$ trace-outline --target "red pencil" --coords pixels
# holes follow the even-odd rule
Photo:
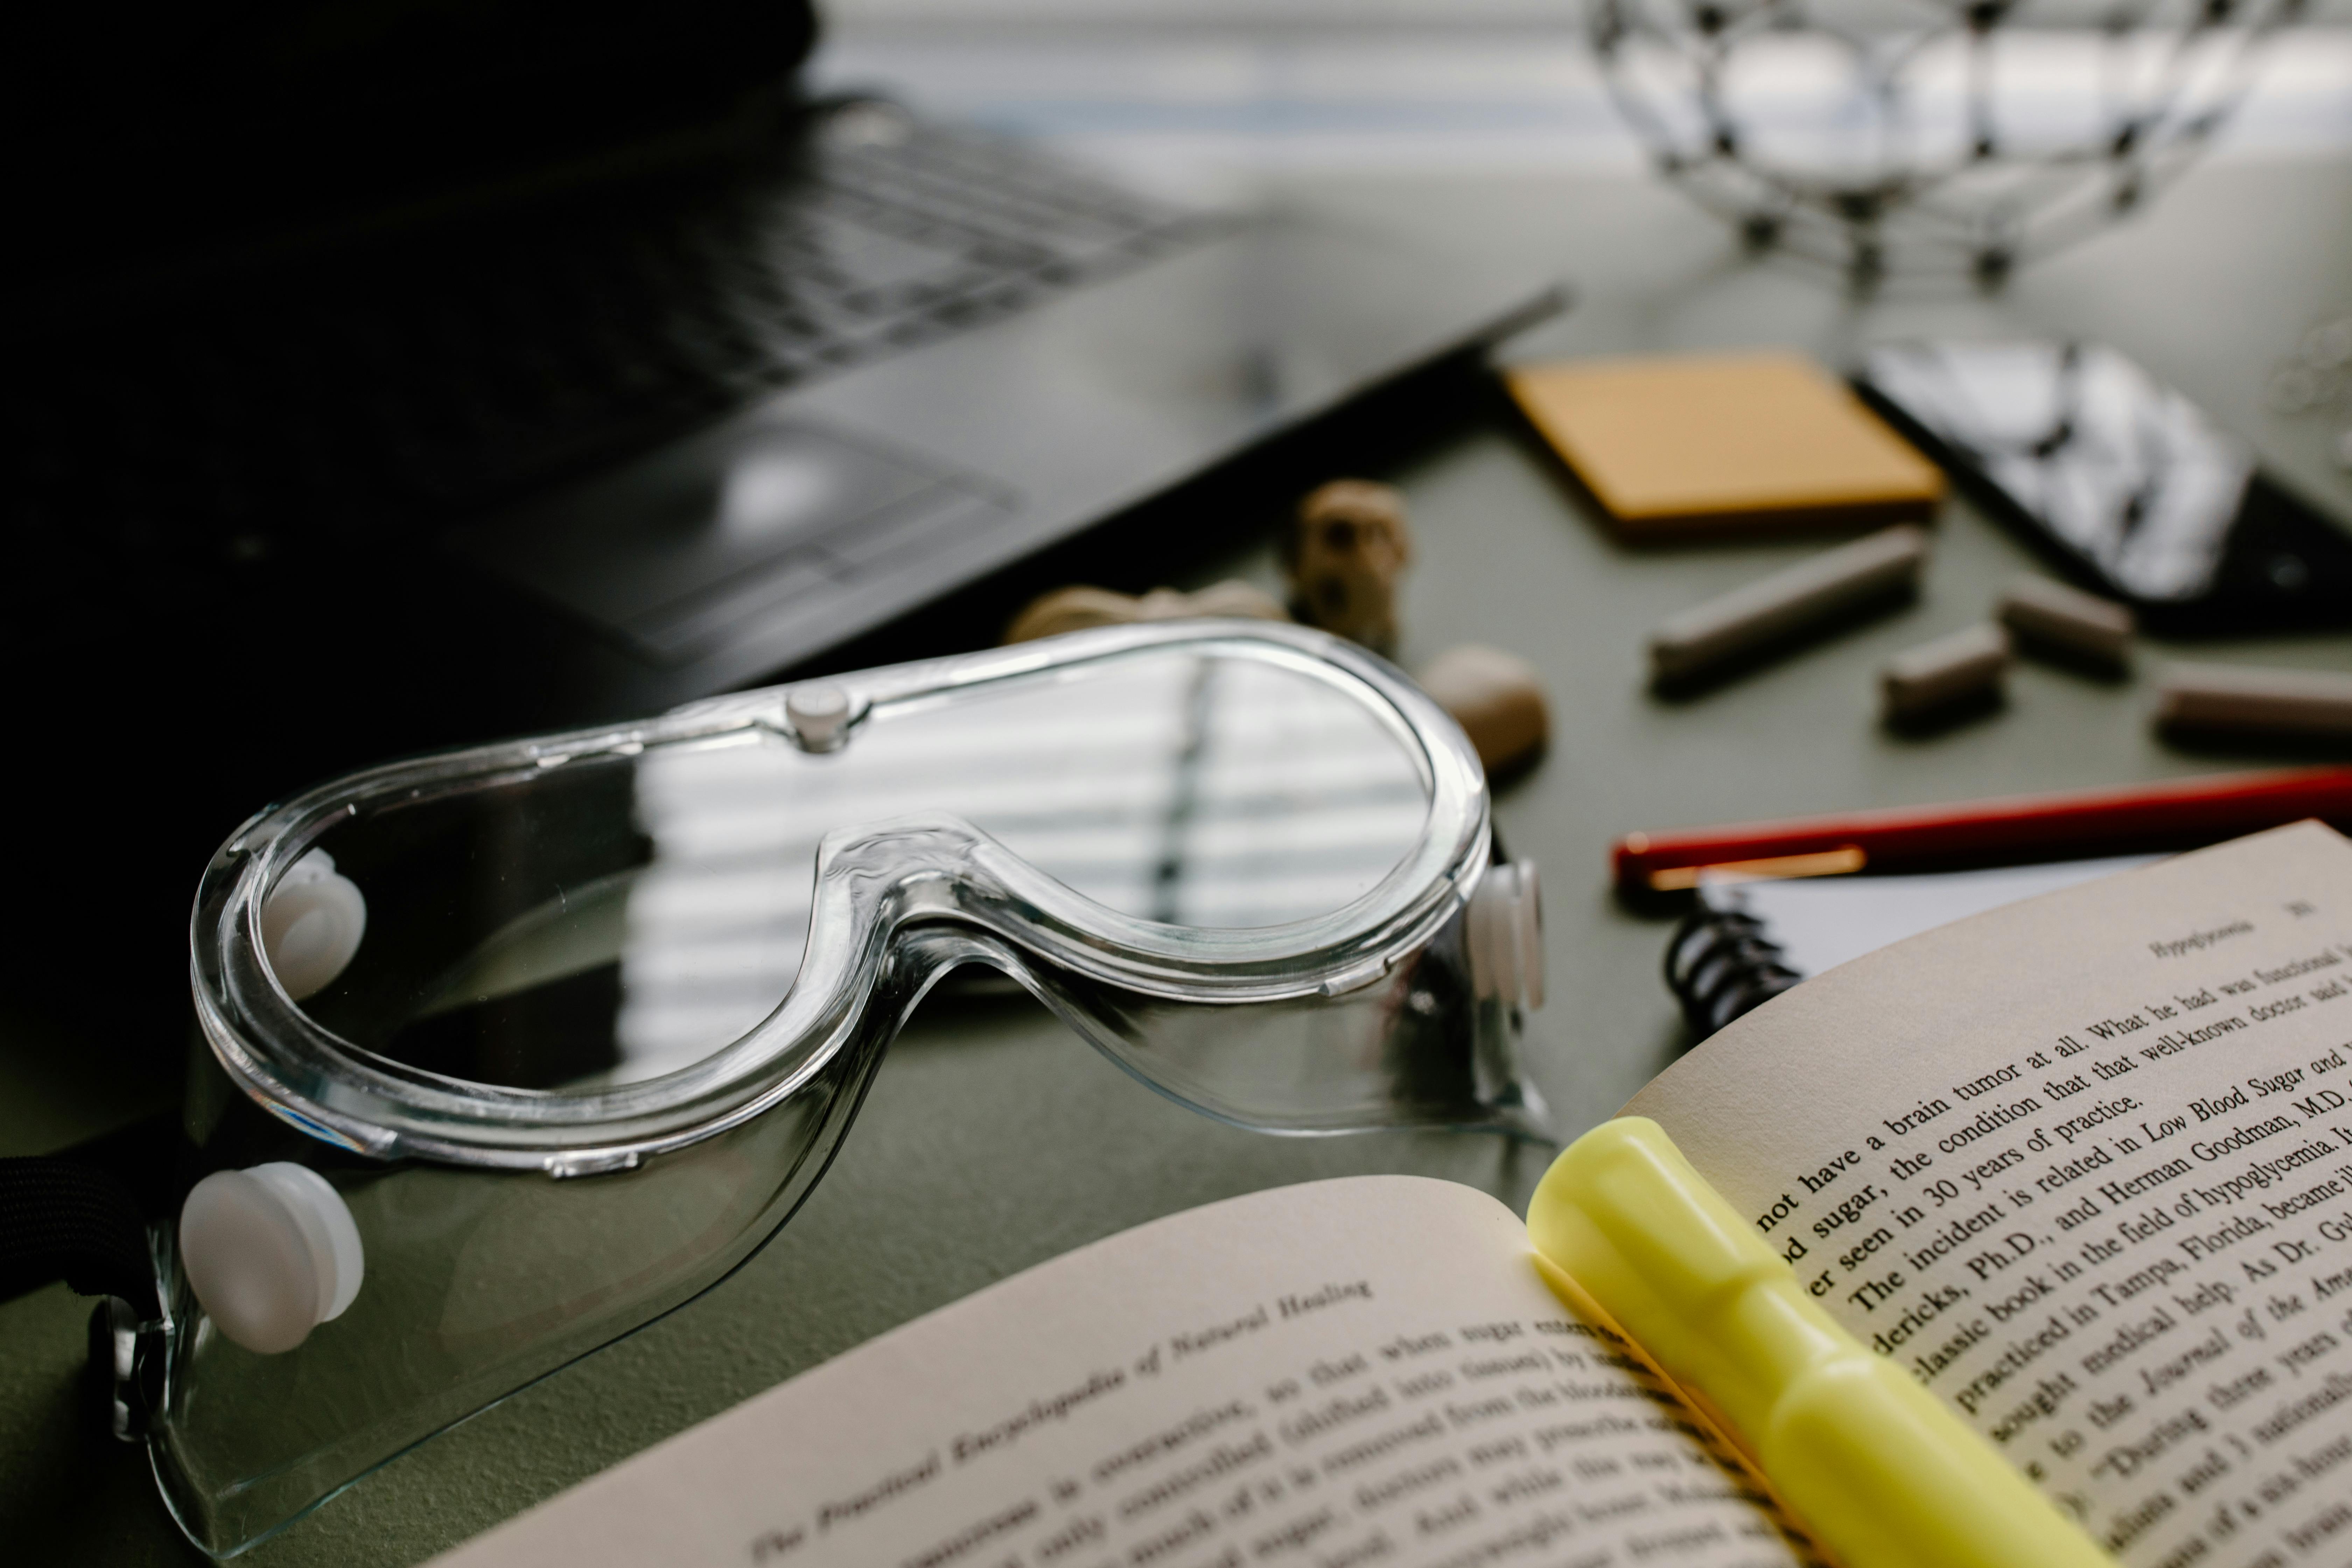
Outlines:
[[[1672,890],[1694,885],[1702,868],[1783,876],[2030,858],[2197,846],[2309,817],[2352,826],[2352,766],[2208,775],[2150,784],[1698,828],[1628,834],[1612,848],[1612,871],[1619,889],[1631,892]]]

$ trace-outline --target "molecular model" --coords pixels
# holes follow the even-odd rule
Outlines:
[[[2263,38],[2298,13],[2303,0],[1588,0],[1587,25],[1613,100],[1660,169],[1698,201],[1738,226],[1751,248],[1797,256],[1838,268],[1858,290],[1897,279],[1966,278],[1997,287],[2015,267],[2082,237],[2137,209],[2210,144],[2247,89]]]

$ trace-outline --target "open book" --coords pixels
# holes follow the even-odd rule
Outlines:
[[[1840,1323],[1914,1376],[2126,1564],[2293,1564],[2352,1561],[2352,841],[2305,824],[2074,887],[1938,929],[1842,965],[1736,1022],[1650,1084],[1627,1110],[1655,1120]],[[1076,1251],[893,1332],[694,1428],[446,1556],[446,1568],[635,1563],[1024,1568],[1790,1563],[1815,1560],[1805,1532],[1685,1396],[1608,1323],[1564,1303],[1538,1278],[1521,1222],[1485,1194],[1417,1177],[1366,1177],[1263,1193],[1171,1217]]]

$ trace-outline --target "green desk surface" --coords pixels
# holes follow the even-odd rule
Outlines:
[[[1530,658],[1549,678],[1556,730],[1549,759],[1499,796],[1498,816],[1513,848],[1543,867],[1552,1003],[1538,1020],[1531,1070],[1570,1133],[1603,1118],[1684,1046],[1683,1028],[1656,973],[1666,927],[1621,910],[1604,887],[1603,850],[1623,830],[2182,774],[2263,758],[2181,754],[2149,735],[2147,675],[2168,650],[2147,647],[2134,681],[2107,686],[2029,663],[2015,671],[2007,710],[1925,741],[1893,738],[1874,724],[1874,670],[1889,652],[1979,618],[2025,552],[1955,502],[1918,605],[1687,702],[1661,702],[1643,688],[1643,634],[1657,618],[1814,547],[1801,541],[1634,551],[1598,531],[1540,452],[1501,416],[1385,474],[1407,490],[1423,549],[1406,591],[1408,666],[1463,640],[1494,641]],[[1413,1171],[1465,1180],[1521,1204],[1543,1161],[1486,1139],[1413,1134],[1283,1141],[1214,1125],[1145,1092],[1024,1001],[934,1004],[892,1053],[843,1155],[797,1220],[741,1272],[687,1308],[396,1460],[250,1554],[256,1568],[412,1563],[862,1340],[1013,1271],[1152,1216],[1263,1186],[1364,1171]],[[2333,422],[2267,413],[2263,382],[2307,324],[2352,307],[2352,167],[2341,162],[2208,163],[2135,223],[2023,273],[2005,293],[1850,301],[1817,274],[1748,259],[1679,197],[1637,178],[1325,179],[1286,192],[1292,201],[1423,232],[1470,268],[1540,260],[1580,287],[1576,310],[1511,349],[1519,356],[1794,343],[1838,363],[1875,336],[2030,331],[2096,336],[2116,342],[2253,439],[2303,489],[2352,518],[2352,481],[2327,461]],[[84,1437],[70,1415],[87,1305],[56,1287],[0,1306],[0,1537],[10,1561],[106,1564],[189,1561],[133,1451]],[[37,1152],[142,1110],[60,1042],[0,1025],[0,1152]],[[2236,641],[2214,650],[2231,659],[2346,667],[2352,637]],[[1236,572],[1275,585],[1270,552],[1198,563],[1199,582]]]

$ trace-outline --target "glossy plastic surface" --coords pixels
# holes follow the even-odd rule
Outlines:
[[[1454,1126],[1542,1136],[1542,1110],[1517,1075],[1517,1036],[1541,981],[1516,947],[1535,928],[1531,868],[1489,877],[1485,779],[1459,729],[1389,666],[1323,634],[1257,622],[1122,627],[702,703],[642,725],[427,757],[341,779],[257,817],[223,849],[202,882],[191,935],[195,994],[207,1042],[188,1105],[194,1175],[292,1160],[324,1176],[347,1206],[365,1247],[366,1282],[348,1309],[281,1354],[257,1354],[219,1332],[174,1261],[166,1393],[150,1442],[163,1489],[190,1537],[215,1553],[237,1551],[406,1447],[708,1289],[775,1233],[831,1159],[890,1039],[929,986],[961,963],[1001,971],[1148,1086],[1217,1118],[1279,1132],[1329,1133],[1394,1125]],[[298,1000],[273,971],[267,910],[289,877],[316,877],[322,850],[364,903],[364,935],[344,966]]]

